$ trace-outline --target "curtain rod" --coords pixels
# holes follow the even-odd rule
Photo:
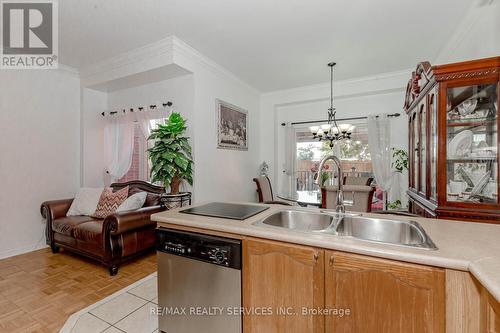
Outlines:
[[[315,121],[308,121],[296,122],[292,122],[291,125],[308,124],[322,122],[328,122],[328,120],[317,120]],[[365,119],[369,118],[365,116],[363,117],[357,117],[345,118],[337,119],[337,121],[359,120],[363,119]],[[398,117],[402,114],[398,113],[394,113],[392,114],[388,114],[388,117]],[[286,126],[286,123],[282,122],[284,123],[281,123],[282,126]]]
[[[157,105],[155,104],[151,104],[153,105],[149,105],[149,107],[142,107],[144,106],[137,107],[137,111],[133,108],[126,109],[122,109],[121,112],[124,114],[128,112],[132,113],[135,112],[145,111],[145,109],[149,108],[149,110],[153,110],[157,108]],[[104,116],[111,116],[116,115],[121,111],[111,111],[109,112],[102,112],[101,115]],[[169,101],[161,104],[164,107],[170,107],[174,104],[173,103]]]

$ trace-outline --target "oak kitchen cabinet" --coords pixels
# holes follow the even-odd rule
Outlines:
[[[243,254],[243,304],[246,310],[263,311],[267,313],[244,314],[243,323],[244,333],[278,333],[301,332],[324,333],[324,318],[320,316],[304,316],[299,313],[302,307],[313,308],[322,308],[324,304],[324,250],[304,246],[288,244],[270,241],[249,239],[244,241]]]
[[[481,333],[500,333],[500,302],[497,301],[483,288],[481,295],[481,311],[482,315],[481,322]]]
[[[246,309],[269,308],[273,310],[273,315],[244,315],[244,333],[285,332],[411,332],[444,332],[445,320],[445,270],[431,267],[400,262],[271,241],[248,239],[244,241],[243,262],[243,304]],[[331,310],[343,308],[350,310],[350,315],[339,316],[334,314],[328,315],[302,315],[302,308],[311,309],[321,308]],[[284,309],[291,308],[295,314],[276,314],[279,308]]]
[[[430,332],[444,332],[445,326],[445,270],[436,268],[332,251],[325,251],[326,264],[325,271],[325,308],[332,308],[337,307],[350,309],[350,315],[342,317],[336,316],[326,316],[326,332],[413,332],[417,333]]]

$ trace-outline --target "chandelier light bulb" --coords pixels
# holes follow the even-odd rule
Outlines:
[[[319,130],[319,126],[313,126],[309,127],[309,129],[313,135],[316,135],[317,134]]]
[[[328,133],[332,127],[332,125],[328,124],[323,124],[322,126],[321,124],[321,129],[324,133]]]
[[[349,124],[340,124],[339,126],[340,132],[345,133],[349,132],[349,129],[353,126]]]

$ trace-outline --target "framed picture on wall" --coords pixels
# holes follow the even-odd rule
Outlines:
[[[248,150],[248,111],[218,99],[216,101],[217,118],[218,140],[217,148],[222,149]]]

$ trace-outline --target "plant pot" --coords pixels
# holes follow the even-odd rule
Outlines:
[[[174,194],[162,194],[160,200],[162,206],[168,209],[173,209],[186,206],[191,205],[191,192],[180,192],[182,193]]]

